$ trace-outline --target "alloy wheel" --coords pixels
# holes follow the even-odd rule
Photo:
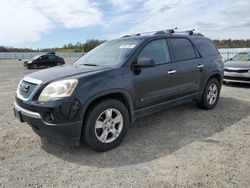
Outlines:
[[[103,143],[110,143],[114,141],[120,134],[122,130],[123,126],[123,119],[122,115],[118,110],[113,108],[109,108],[102,112],[98,118],[95,124],[95,134],[98,140]]]

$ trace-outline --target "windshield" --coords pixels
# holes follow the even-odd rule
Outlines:
[[[236,54],[232,59],[234,61],[250,61],[250,53],[238,53],[240,54]]]
[[[37,59],[42,55],[37,55],[32,58],[33,60]]]
[[[139,44],[140,40],[136,39],[122,39],[120,40],[108,41],[97,47],[92,50],[77,60],[74,64],[86,65],[99,66],[113,66],[118,64],[126,60],[133,50]]]

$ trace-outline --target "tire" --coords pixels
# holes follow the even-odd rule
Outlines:
[[[211,78],[207,83],[203,92],[201,100],[198,102],[198,106],[201,108],[208,110],[210,110],[214,108],[218,102],[220,93],[221,85],[216,78]]]
[[[31,69],[31,66],[29,65],[27,65],[27,69]]]
[[[112,99],[101,100],[101,101],[94,105],[89,109],[84,122],[83,129],[83,141],[91,148],[96,151],[103,152],[114,148],[118,146],[122,141],[127,133],[128,129],[129,121],[129,116],[128,111],[124,104],[118,100]]]

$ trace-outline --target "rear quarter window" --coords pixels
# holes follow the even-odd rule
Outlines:
[[[207,39],[196,39],[195,38],[194,43],[196,47],[203,57],[206,57],[219,55],[219,53],[217,49],[212,42],[213,41],[211,41]]]

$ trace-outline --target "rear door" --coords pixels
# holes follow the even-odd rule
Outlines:
[[[53,55],[49,55],[49,64],[50,62],[49,66],[53,66],[57,65],[58,59],[57,57]]]
[[[177,90],[176,84],[177,84],[176,68],[176,64],[171,62],[170,54],[168,46],[166,39],[158,39],[153,41],[152,41],[145,45],[145,46],[139,54],[137,58],[149,58],[155,61],[156,65],[155,67],[141,68],[138,73],[135,73],[134,80],[134,88],[136,96],[136,108],[142,108],[161,103],[162,102],[170,100],[174,98],[176,94]]]
[[[177,67],[178,85],[178,97],[180,97],[199,92],[201,84],[203,74],[204,64],[202,63],[202,59],[200,58],[198,53],[189,39],[176,37],[177,38],[170,38],[169,41],[171,49],[173,61],[175,62]]]
[[[43,65],[46,66],[50,66],[50,62],[49,55],[44,55],[43,58]]]

